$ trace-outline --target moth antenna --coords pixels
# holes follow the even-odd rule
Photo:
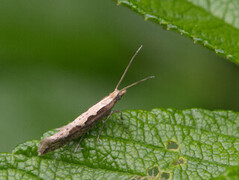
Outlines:
[[[141,49],[143,46],[142,44],[135,53],[128,64],[125,70],[118,83],[115,89],[116,90],[118,90],[118,88],[125,76],[125,75],[127,72],[135,57]]]
[[[127,89],[138,84],[139,83],[140,83],[149,79],[155,78],[155,76],[151,76],[147,77],[138,81],[135,82],[127,86],[120,90],[122,91]]]

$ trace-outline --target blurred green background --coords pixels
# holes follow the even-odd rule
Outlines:
[[[131,57],[139,46],[143,44],[143,49],[136,58],[121,86],[125,86],[148,75],[155,75],[155,78],[128,90],[128,92],[116,106],[116,110],[133,109],[143,109],[150,110],[157,107],[169,107],[181,109],[196,107],[210,109],[222,109],[239,111],[239,84],[238,80],[239,72],[239,67],[222,58],[205,48],[198,45],[194,45],[192,41],[174,32],[164,30],[158,25],[145,20],[140,16],[127,8],[116,5],[112,0],[61,0],[49,1],[3,0],[0,4],[0,115],[1,123],[0,127],[1,135],[0,152],[10,152],[14,146],[27,140],[39,139],[45,131],[65,125],[113,90]]]

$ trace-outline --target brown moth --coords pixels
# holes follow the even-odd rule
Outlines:
[[[154,76],[150,76],[127,86],[120,90],[118,90],[118,88],[122,81],[132,62],[142,47],[142,44],[131,59],[119,81],[114,91],[94,105],[85,112],[79,116],[73,121],[65,126],[59,128],[59,132],[58,132],[53,135],[42,140],[41,141],[38,148],[38,153],[39,155],[43,155],[45,154],[61,147],[73,140],[79,137],[82,137],[91,127],[105,116],[109,116],[113,114],[111,110],[114,106],[116,102],[120,100],[123,95],[125,94],[127,89],[139,83],[149,79],[154,78]]]

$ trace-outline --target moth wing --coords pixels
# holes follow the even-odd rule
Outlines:
[[[60,130],[58,131],[65,129],[67,125],[63,126],[55,129],[58,130]]]

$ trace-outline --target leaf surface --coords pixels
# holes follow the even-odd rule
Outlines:
[[[219,180],[235,180],[239,179],[239,166],[233,166],[229,168],[222,174],[222,175],[214,179]]]
[[[167,29],[172,30],[178,32],[183,35],[191,38],[194,42],[202,45],[212,50],[230,60],[235,63],[239,64],[239,1],[237,0],[166,0],[114,0],[119,4],[125,5],[129,7],[138,13],[144,16],[145,20],[150,20],[161,25]]]
[[[103,122],[97,124],[96,127],[92,128],[82,141],[80,150],[76,153],[73,152],[78,143],[77,141],[72,142],[60,149],[40,157],[37,154],[37,148],[39,141],[35,140],[29,141],[19,145],[13,150],[13,153],[0,153],[0,179],[6,179],[12,177],[16,179],[115,179],[139,179],[144,177],[172,179],[206,179],[215,178],[221,175],[229,167],[239,165],[239,113],[228,111],[211,111],[199,109],[192,109],[180,111],[173,109],[154,109],[150,111],[136,110],[123,112],[123,121],[125,126],[130,133],[126,133],[122,126],[119,113],[114,114],[108,122],[102,132],[99,143],[95,141]],[[52,134],[57,131],[55,129],[44,134],[43,138]]]

